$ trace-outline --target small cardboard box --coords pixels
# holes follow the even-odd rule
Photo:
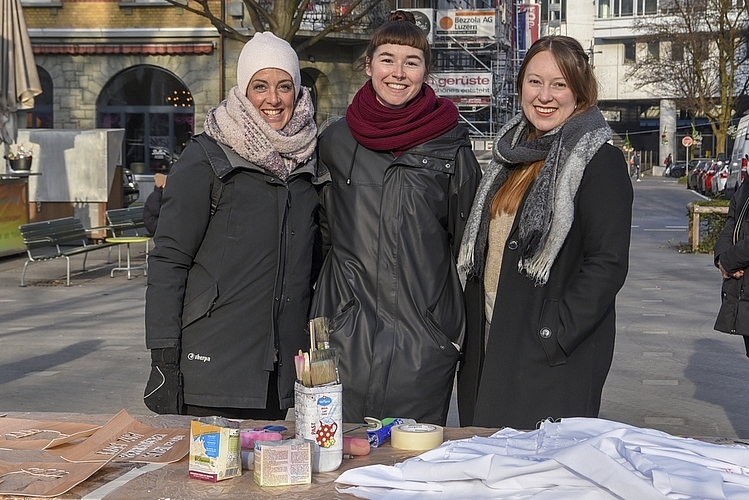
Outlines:
[[[240,449],[240,429],[206,423],[195,419],[191,424],[189,464],[189,477],[191,478],[214,482],[238,476],[242,473]]]
[[[300,439],[290,439],[278,441],[256,441],[254,459],[254,481],[261,486],[282,486],[289,485],[310,484],[312,471],[312,442]]]

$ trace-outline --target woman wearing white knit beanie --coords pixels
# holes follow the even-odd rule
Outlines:
[[[317,174],[314,156],[317,132],[309,89],[302,88],[298,57],[289,43],[270,33],[258,33],[244,46],[237,64],[237,86],[231,88],[226,99],[207,113],[203,133],[195,136],[171,170],[154,239],[155,247],[149,258],[148,288],[146,295],[146,346],[151,350],[152,370],[144,395],[145,405],[155,412],[265,420],[283,419],[294,403],[295,353],[308,347],[308,336],[304,334],[310,302],[313,246],[317,233],[318,198],[313,183]]]

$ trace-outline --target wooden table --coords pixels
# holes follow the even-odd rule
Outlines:
[[[388,442],[381,447],[372,449],[367,456],[345,459],[338,471],[323,473],[314,473],[311,485],[261,488],[254,481],[252,471],[244,470],[242,476],[214,483],[206,482],[188,478],[188,461],[187,457],[178,462],[157,468],[143,464],[115,463],[105,466],[88,479],[57,499],[95,499],[115,500],[156,499],[185,500],[216,499],[276,499],[280,497],[286,500],[351,499],[355,497],[336,491],[335,479],[345,470],[373,464],[393,465],[421,453],[393,449]],[[74,422],[105,424],[113,415],[90,415],[66,413],[31,413],[9,412],[8,417],[47,421]],[[185,416],[161,415],[131,416],[145,425],[160,428],[188,428],[193,417]],[[488,436],[497,430],[477,427],[457,428],[446,427],[444,431],[446,440],[467,438],[475,435]],[[294,421],[244,421],[241,428],[250,428],[271,424],[282,425],[290,429],[283,433],[285,439],[294,437]],[[146,466],[148,470],[111,491],[106,492],[117,484],[112,482],[126,478]],[[366,437],[366,432],[363,427],[346,434],[358,437]],[[34,497],[2,496],[2,500],[29,500]],[[344,424],[344,429],[351,428],[354,424]]]

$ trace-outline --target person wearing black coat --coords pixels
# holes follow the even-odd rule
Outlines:
[[[714,327],[717,331],[742,336],[745,345],[747,356],[749,356],[749,280],[745,270],[749,267],[749,207],[749,183],[743,182],[731,199],[726,223],[714,246],[714,261],[721,273],[723,278],[721,294],[721,306]]]
[[[313,183],[316,177],[316,128],[310,91],[302,87],[297,54],[287,42],[266,31],[254,35],[241,52],[237,67],[237,85],[230,90],[227,99],[207,113],[203,134],[194,136],[170,171],[149,262],[148,285],[146,293],[146,347],[151,350],[152,370],[143,396],[146,406],[156,412],[248,419],[281,420],[294,404],[295,354],[309,345],[306,329],[312,288],[314,246],[318,231],[317,214],[319,199]]]
[[[603,386],[612,362],[616,330],[615,297],[627,278],[633,193],[622,152],[610,144],[612,132],[596,105],[597,85],[585,51],[577,41],[564,35],[540,38],[527,52],[517,79],[523,111],[501,128],[494,142],[493,159],[485,171],[466,226],[458,262],[460,270],[466,274],[467,332],[458,378],[458,405],[461,426],[509,427],[534,430],[543,419],[598,416]]]
[[[144,226],[148,233],[152,235],[155,234],[161,207],[163,191],[166,181],[166,175],[162,173],[156,173],[154,176],[154,189],[151,194],[147,197],[143,207]]]
[[[425,82],[429,65],[429,43],[420,28],[398,11],[375,32],[367,52],[367,74],[372,78],[358,91],[344,118],[334,123],[319,138],[320,169],[328,169],[331,181],[322,187],[321,228],[324,248],[328,248],[317,285],[312,308],[314,316],[330,317],[330,343],[340,351],[340,376],[343,387],[343,417],[346,422],[361,422],[366,417],[398,417],[445,425],[465,330],[465,305],[455,260],[470,206],[481,175],[466,129],[458,123],[458,112],[452,101],[438,97]]]

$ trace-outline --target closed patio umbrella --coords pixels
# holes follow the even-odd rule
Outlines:
[[[10,144],[14,143],[17,137],[17,128],[16,111],[20,109],[29,109],[34,107],[34,97],[42,93],[29,37],[21,5],[21,0],[0,0],[0,138],[5,144],[4,148],[6,153]]]

